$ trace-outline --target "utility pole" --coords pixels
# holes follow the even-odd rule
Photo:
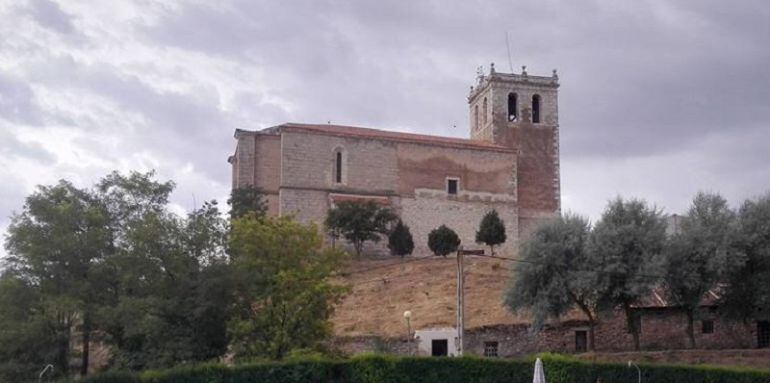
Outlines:
[[[465,250],[461,247],[459,247],[457,253],[457,315],[457,321],[456,325],[457,329],[457,341],[456,346],[457,352],[457,356],[462,356],[464,349],[464,255],[473,255],[484,256],[484,250]]]
[[[462,247],[459,247],[457,254],[457,311],[457,321],[456,325],[458,334],[456,346],[457,352],[457,356],[462,356],[463,352],[464,322],[464,278],[463,257],[464,253]]]

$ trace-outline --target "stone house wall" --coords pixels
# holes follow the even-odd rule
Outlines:
[[[559,323],[547,324],[539,331],[534,331],[526,324],[497,325],[466,329],[464,349],[466,354],[484,356],[485,342],[497,342],[498,357],[517,357],[541,352],[576,353],[576,331],[588,331],[587,322],[579,320],[572,320]],[[687,349],[689,345],[686,333],[686,315],[678,308],[655,308],[653,309],[640,309],[642,317],[642,330],[640,338],[640,348],[645,351],[662,350]],[[739,321],[733,321],[718,317],[708,309],[704,309],[699,318],[714,321],[714,333],[703,334],[700,320],[696,320],[695,325],[696,346],[700,349],[724,349],[757,348],[756,323],[745,324]],[[596,328],[596,350],[600,352],[612,352],[633,351],[633,338],[627,331],[624,314],[619,311],[608,317],[602,318]],[[348,343],[344,349],[354,352],[374,351],[371,338],[366,344],[351,338],[345,338]],[[385,350],[391,353],[404,352],[400,349]]]

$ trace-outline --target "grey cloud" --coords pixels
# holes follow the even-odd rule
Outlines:
[[[63,34],[69,34],[75,31],[72,21],[72,16],[62,11],[62,10],[58,4],[49,0],[32,0],[29,5],[30,5],[29,14],[42,26],[48,28]]]
[[[127,36],[111,36],[150,47],[203,55],[264,72],[264,83],[255,84],[255,91],[236,93],[227,111],[217,90],[161,91],[152,82],[155,74],[152,60],[136,57],[149,75],[129,75],[121,68],[100,62],[99,53],[89,54],[97,42],[77,46],[78,60],[64,54],[40,60],[24,79],[0,74],[0,116],[14,124],[41,124],[52,121],[86,132],[121,138],[122,153],[99,147],[90,137],[75,142],[113,164],[129,153],[145,150],[171,167],[190,162],[201,176],[194,181],[204,185],[203,177],[220,186],[228,184],[229,173],[225,159],[232,150],[233,128],[257,129],[286,121],[339,123],[463,137],[468,135],[466,96],[477,66],[496,62],[498,70],[508,71],[506,32],[510,35],[514,71],[527,64],[530,73],[546,75],[558,67],[561,79],[560,108],[563,189],[576,210],[594,209],[617,192],[632,193],[677,209],[688,197],[692,188],[712,182],[718,191],[723,182],[733,199],[770,187],[762,175],[768,159],[763,143],[770,139],[770,51],[765,46],[770,34],[770,4],[762,0],[733,3],[713,0],[672,2],[655,0],[632,2],[596,1],[587,2],[541,1],[440,2],[334,1],[283,2],[235,0],[226,2],[193,2],[167,8],[150,23],[140,13]],[[50,89],[70,89],[107,100],[119,109],[140,117],[149,127],[131,126],[127,132],[105,124],[107,110],[82,115],[66,110],[40,110],[29,84]],[[70,35],[80,15],[66,15],[55,3],[41,2],[31,14],[40,25]],[[697,167],[699,177],[682,186],[682,164],[669,161],[687,161],[686,166]],[[613,180],[588,168],[599,164],[612,169]],[[644,167],[643,182],[630,176],[635,170],[622,165]],[[46,52],[18,52],[46,58]]]
[[[34,125],[39,125],[43,121],[42,112],[36,103],[34,97],[34,93],[28,84],[21,79],[0,72],[0,118],[15,123]]]
[[[47,165],[52,163],[56,160],[54,156],[37,142],[22,142],[15,136],[10,128],[0,121],[0,156],[5,159],[12,158],[21,158],[27,160],[35,161]]]

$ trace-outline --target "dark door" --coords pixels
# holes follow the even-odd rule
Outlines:
[[[766,348],[770,347],[770,321],[757,321],[757,332],[758,348]]]
[[[431,356],[448,356],[448,341],[445,339],[433,339],[432,342]]]
[[[588,351],[587,350],[587,332],[585,331],[575,331],[575,351],[579,353]]]

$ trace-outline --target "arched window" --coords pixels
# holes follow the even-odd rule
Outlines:
[[[346,157],[342,148],[336,148],[333,153],[333,180],[335,184],[342,184],[344,180],[345,170],[344,168],[345,158]]]
[[[473,121],[474,129],[478,129],[479,127],[479,110],[478,105],[475,105],[474,110],[474,116]]]
[[[537,95],[537,94],[532,97],[532,122],[535,123],[540,123],[541,96]]]
[[[341,183],[342,181],[342,153],[338,151],[337,153],[336,151],[336,166],[335,179],[336,183]]]
[[[487,122],[487,115],[488,109],[487,104],[487,100],[486,96],[483,100],[482,117],[482,123],[485,125]]]
[[[508,121],[517,121],[518,119],[517,108],[517,94],[515,93],[509,93],[508,98]]]

